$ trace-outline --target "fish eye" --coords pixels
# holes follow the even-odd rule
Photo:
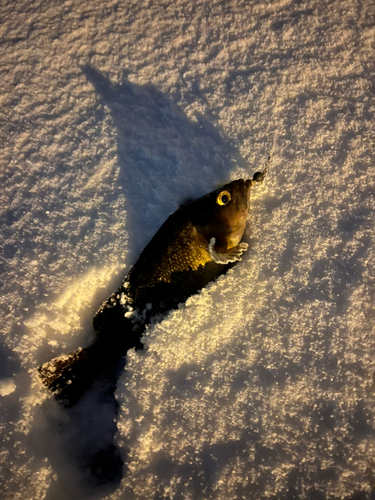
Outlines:
[[[221,206],[224,206],[228,204],[231,200],[231,194],[227,191],[225,190],[221,192],[218,195],[216,199],[216,203]]]

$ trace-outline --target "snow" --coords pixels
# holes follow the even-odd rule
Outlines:
[[[16,387],[14,381],[10,378],[6,378],[1,380],[0,381],[0,396],[7,396],[13,392],[15,391]]]
[[[0,304],[2,332],[0,348],[0,499],[220,500],[245,499],[370,500],[375,496],[374,388],[375,380],[374,295],[374,6],[366,0],[258,1],[181,0],[75,1],[4,0],[0,7],[0,121],[1,125],[0,208]],[[262,170],[271,151],[272,159],[264,185],[252,187],[252,207],[245,239],[250,246],[241,263],[146,333],[147,350],[129,352],[126,370],[119,370],[116,393],[101,379],[77,407],[65,411],[53,401],[38,381],[36,366],[54,357],[86,345],[94,338],[90,322],[99,306],[114,290],[162,222],[183,202],[200,196],[226,182]]]

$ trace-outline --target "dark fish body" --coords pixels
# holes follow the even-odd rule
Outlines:
[[[165,314],[225,272],[239,259],[248,245],[240,242],[246,226],[250,197],[250,189],[254,182],[264,179],[265,171],[261,178],[255,173],[253,180],[241,180],[234,181],[194,201],[185,204],[168,218],[143,251],[138,260],[132,267],[118,290],[100,307],[93,320],[93,324],[96,335],[95,342],[90,346],[70,354],[53,359],[38,368],[43,383],[54,392],[55,397],[66,406],[71,406],[77,402],[102,371],[112,363],[117,362],[129,349],[142,346],[140,340],[145,329],[151,322],[160,321]]]

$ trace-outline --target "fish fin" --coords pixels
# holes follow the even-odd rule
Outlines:
[[[216,242],[215,238],[211,238],[208,249],[212,259],[217,263],[222,264],[228,264],[237,261],[241,260],[243,252],[248,248],[248,244],[244,242],[240,243],[236,246],[223,252],[217,252],[214,248]]]
[[[55,358],[44,364],[38,367],[39,375],[44,385],[53,392],[55,399],[59,401],[64,407],[70,407],[76,404],[84,394],[93,384],[98,375],[107,367],[108,361],[105,355],[101,354],[101,349],[95,344],[87,348],[78,350],[72,353]]]

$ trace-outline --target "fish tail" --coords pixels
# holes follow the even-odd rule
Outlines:
[[[106,349],[101,349],[102,346],[95,343],[87,348],[77,350],[67,355],[60,356],[49,361],[38,367],[39,376],[46,387],[53,392],[55,398],[66,407],[70,407],[77,403],[84,394],[93,384],[98,375],[108,366],[109,360],[105,353]]]

